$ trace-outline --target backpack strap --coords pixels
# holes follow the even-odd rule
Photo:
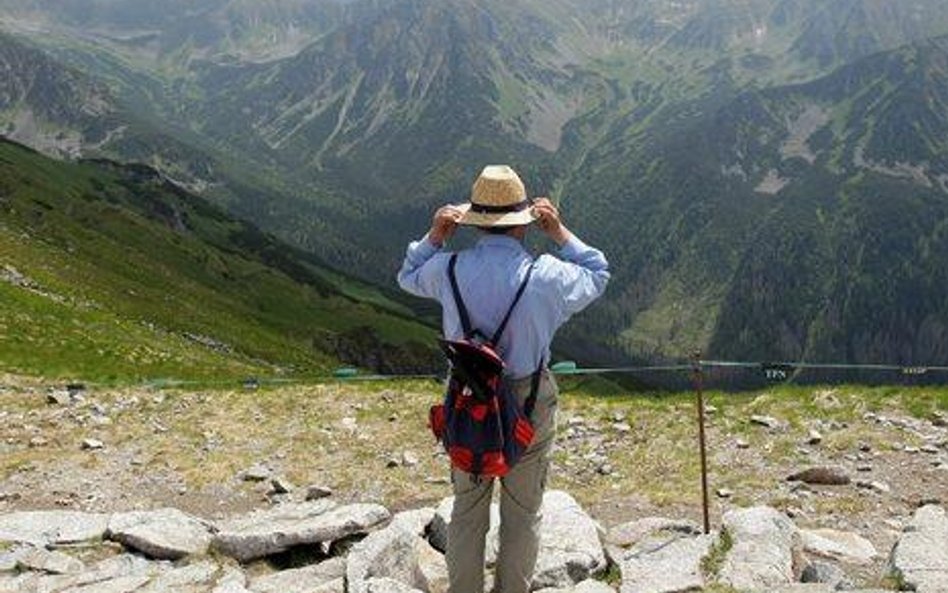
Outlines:
[[[512,315],[514,309],[524,293],[533,271],[535,265],[531,264],[527,271],[524,279],[520,285],[516,294],[502,321],[492,337],[489,343],[496,345],[503,333]]]
[[[448,273],[453,295],[460,319],[464,336],[469,338],[479,333],[483,338],[488,338],[478,329],[473,329],[468,311],[465,305],[460,291],[455,272],[458,254],[454,253],[450,256],[448,267]],[[489,341],[491,345],[496,345],[503,333],[511,317],[514,309],[524,293],[533,271],[535,264],[531,264],[524,279],[521,283],[515,296],[499,326]]]
[[[472,337],[475,333],[472,329],[469,314],[462,297],[457,281],[455,270],[458,254],[455,253],[451,255],[448,266],[448,273],[455,302],[460,318],[463,333],[466,338]]]

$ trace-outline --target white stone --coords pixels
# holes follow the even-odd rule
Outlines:
[[[114,514],[109,521],[106,537],[153,558],[174,560],[190,555],[201,555],[207,552],[212,539],[210,527],[207,523],[173,508],[168,508],[152,511],[140,511]]]
[[[290,569],[268,575],[257,577],[251,580],[250,587],[255,593],[309,593],[317,589],[321,590],[337,582],[341,583],[345,574],[346,560],[340,557],[327,560],[317,564],[296,569]]]
[[[390,514],[384,507],[376,504],[356,504],[339,507],[327,499],[297,504],[289,504],[235,518],[220,525],[219,531],[214,538],[213,547],[223,553],[243,562],[281,552],[297,545],[334,541],[348,536],[373,530],[388,521]]]
[[[945,593],[948,589],[948,517],[944,508],[934,505],[928,505],[917,510],[910,522],[906,526],[892,553],[891,560],[892,571],[909,589],[922,593]]]
[[[754,507],[746,509],[738,509],[727,512],[723,518],[724,527],[730,535],[733,545],[723,563],[719,577],[720,582],[740,590],[770,590],[775,587],[791,583],[795,579],[794,560],[801,550],[800,536],[796,527],[787,516],[770,507]]]
[[[667,533],[648,537],[624,552],[620,558],[616,559],[619,564],[622,576],[622,583],[619,593],[673,593],[703,589],[706,583],[701,565],[702,559],[707,556],[717,539],[717,534],[692,536],[668,534]]]
[[[847,563],[860,564],[869,564],[877,555],[877,551],[869,540],[857,534],[829,529],[817,529],[813,530],[801,530],[801,536],[804,550],[809,553],[826,558]]]
[[[72,511],[25,511],[0,516],[0,542],[4,541],[22,543],[29,543],[39,547],[44,547],[51,544],[67,544],[102,538],[107,528],[109,516],[104,514],[97,514]]]

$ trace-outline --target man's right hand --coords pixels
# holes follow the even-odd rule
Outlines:
[[[562,222],[557,208],[547,197],[539,197],[534,199],[533,204],[534,211],[537,216],[537,222],[540,229],[552,239],[556,243],[561,246],[569,240],[571,233]]]
[[[462,216],[462,212],[455,206],[449,204],[441,207],[434,214],[431,228],[428,234],[429,241],[437,247],[441,247],[453,234],[458,226],[458,222]]]

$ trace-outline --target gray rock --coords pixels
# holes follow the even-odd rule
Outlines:
[[[817,561],[808,563],[805,567],[801,575],[801,581],[804,583],[818,583],[827,585],[833,589],[851,589],[853,584],[842,569],[835,565],[824,562]]]
[[[693,521],[660,517],[648,517],[619,525],[610,529],[605,540],[610,544],[622,547],[630,547],[648,536],[660,532],[670,532],[682,535],[701,535],[701,527]]]
[[[258,463],[240,473],[241,480],[252,482],[262,482],[270,479],[272,472],[268,466]]]
[[[101,450],[105,448],[105,444],[100,440],[91,438],[87,438],[82,441],[81,445],[81,449],[86,450]]]
[[[829,485],[845,485],[850,483],[851,479],[849,475],[841,468],[835,467],[812,467],[792,475],[787,478],[788,481],[801,481],[808,484]]]
[[[857,534],[830,529],[816,529],[800,531],[804,550],[808,553],[833,560],[853,564],[869,564],[877,555],[876,549],[869,540]]]
[[[445,557],[435,549],[424,539],[416,539],[415,555],[417,563],[414,582],[418,584],[420,589],[429,593],[448,593],[449,581]]]
[[[891,569],[894,576],[912,590],[922,593],[943,593],[948,590],[948,517],[944,508],[932,504],[918,509],[911,520],[905,527],[891,555]]]
[[[579,583],[573,587],[557,588],[546,588],[538,590],[534,593],[616,593],[615,589],[604,583],[594,579],[588,579]]]
[[[271,492],[278,494],[288,494],[295,490],[295,486],[286,478],[282,476],[270,479],[271,488]]]
[[[396,580],[410,587],[418,588],[422,585],[418,581],[421,574],[419,569],[417,543],[423,538],[427,525],[432,521],[435,512],[432,508],[396,514],[388,526],[370,534],[351,549],[347,558],[346,577],[349,593],[368,593],[370,580],[383,578]]]
[[[373,530],[390,519],[390,513],[383,507],[376,504],[356,504],[340,507],[328,500],[322,500],[295,504],[289,504],[239,517],[221,524],[212,545],[217,550],[242,562],[278,553],[300,544],[313,544],[341,539],[348,536]]]
[[[142,587],[152,581],[150,576],[125,576],[112,579],[94,582],[62,590],[62,593],[127,593],[140,592],[144,593]],[[149,593],[155,590],[150,589]]]
[[[607,564],[600,538],[601,527],[580,506],[568,493],[561,491],[547,491],[544,496],[541,510],[542,516],[539,553],[532,583],[533,588],[568,586],[587,579],[604,570]]]
[[[201,555],[207,552],[212,540],[211,528],[207,523],[173,508],[167,508],[153,511],[138,511],[113,515],[109,522],[106,537],[153,558],[160,559],[174,560],[190,555]]]
[[[650,536],[638,543],[615,560],[619,565],[622,577],[621,593],[673,593],[704,589],[705,579],[701,565],[702,559],[707,555],[717,539],[717,534],[699,535],[666,534]]]
[[[247,582],[247,578],[243,571],[237,568],[230,568],[225,570],[223,575],[218,579],[214,588],[210,593],[253,593],[246,586]]]
[[[397,580],[389,578],[373,578],[366,582],[365,589],[365,593],[424,593],[418,589],[412,587]]]
[[[316,485],[308,487],[305,499],[308,501],[316,500],[328,497],[333,494],[333,490],[325,486]]]
[[[770,507],[754,507],[746,509],[738,509],[727,512],[723,518],[724,527],[730,535],[733,544],[722,565],[719,577],[720,582],[740,590],[770,590],[775,587],[793,582],[795,578],[794,564],[801,551],[800,535],[795,525],[785,515]]]
[[[301,568],[282,571],[272,574],[251,579],[250,588],[256,593],[309,593],[316,590],[332,590],[324,588],[343,583],[346,567],[346,559],[339,557],[327,560],[317,564]]]
[[[137,589],[135,593],[205,593],[214,583],[220,571],[220,567],[210,560],[168,570],[161,573],[144,587]]]
[[[18,557],[17,564],[20,569],[63,575],[82,573],[85,569],[84,563],[60,551],[50,551],[43,548],[33,548],[26,551]]]
[[[96,514],[73,511],[26,511],[0,515],[0,541],[32,544],[39,547],[72,543],[102,538],[108,525],[109,516],[104,514]]]
[[[58,389],[52,389],[47,392],[47,403],[51,405],[68,406],[71,402],[71,395],[68,390]]]
[[[781,425],[780,421],[770,416],[758,415],[753,415],[750,420],[752,424],[754,424],[768,428],[773,429],[778,429]]]

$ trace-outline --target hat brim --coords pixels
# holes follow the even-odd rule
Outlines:
[[[456,207],[463,213],[457,224],[463,225],[485,227],[495,227],[518,226],[530,224],[534,222],[537,218],[532,207],[527,209],[515,212],[499,213],[481,213],[472,211],[470,202]]]

